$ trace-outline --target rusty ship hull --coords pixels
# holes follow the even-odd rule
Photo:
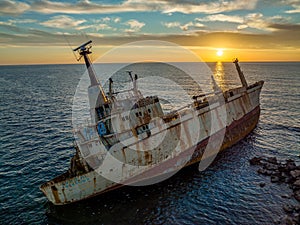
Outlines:
[[[96,171],[92,171],[76,176],[70,177],[68,173],[62,175],[44,184],[40,187],[43,192],[52,203],[56,205],[62,205],[89,198],[102,193],[107,192],[125,185],[144,181],[145,178],[150,179],[175,171],[182,168],[182,159],[184,159],[184,167],[203,160],[203,154],[207,147],[209,141],[214,141],[225,135],[221,147],[221,151],[233,145],[245,137],[254,129],[258,122],[260,113],[259,95],[263,84],[263,80],[254,84],[246,90],[239,89],[233,96],[227,97],[225,104],[227,115],[227,123],[225,128],[217,130],[215,133],[209,136],[204,131],[201,135],[201,141],[190,147],[185,149],[181,149],[179,154],[166,160],[162,160],[158,166],[149,164],[148,168],[139,170],[135,173],[131,174],[131,177],[125,177],[122,183],[117,183],[107,179],[102,176]],[[126,161],[131,157],[138,163],[143,165],[156,156],[149,156],[144,150],[142,157],[140,153],[133,156],[126,155],[126,151],[123,150],[123,160]],[[211,109],[207,106],[199,110],[198,118],[203,126],[207,123],[205,114],[210,113],[221,106]],[[176,126],[170,126],[169,129],[176,130]],[[232,89],[226,93],[232,93]],[[181,162],[179,168],[178,165],[179,160]],[[184,136],[182,142],[186,141]],[[189,135],[187,126],[187,136]],[[211,151],[214,152],[213,148]],[[161,157],[164,158],[163,154]]]

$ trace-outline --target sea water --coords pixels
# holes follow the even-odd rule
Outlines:
[[[284,215],[282,206],[296,200],[283,198],[283,194],[291,194],[291,190],[284,184],[280,185],[270,183],[269,177],[257,174],[257,168],[249,164],[248,160],[254,156],[267,155],[282,159],[291,158],[299,162],[300,146],[300,63],[283,63],[240,63],[249,84],[261,80],[265,81],[261,96],[261,114],[259,123],[253,132],[237,144],[219,154],[216,160],[203,172],[198,172],[197,165],[184,169],[166,181],[151,186],[137,187],[127,187],[84,201],[70,205],[57,207],[50,204],[39,189],[39,185],[62,173],[68,169],[71,157],[74,153],[72,129],[72,107],[75,91],[85,69],[83,65],[44,65],[0,66],[0,212],[0,224],[273,224]],[[220,86],[225,89],[229,86],[238,86],[240,83],[233,63],[208,63],[208,65]],[[172,70],[165,69],[161,64],[148,64],[134,67],[139,75],[155,71],[158,75],[163,73],[172,77]],[[172,95],[173,87],[166,87],[166,95]],[[165,110],[173,110],[167,100],[164,105]],[[258,185],[262,182],[267,184],[262,188]],[[185,84],[185,80],[181,77],[181,85]],[[188,78],[185,85],[190,86]],[[119,80],[114,80],[116,86]]]

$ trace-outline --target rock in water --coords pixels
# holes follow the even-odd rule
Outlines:
[[[266,163],[263,167],[268,170],[274,170],[272,171],[278,170],[278,165],[270,163]]]
[[[288,198],[289,200],[290,196],[288,194],[284,194],[280,196],[283,198]]]
[[[294,195],[295,199],[299,201],[300,203],[300,190],[298,190],[294,192]]]
[[[300,179],[299,179],[295,181],[292,186],[293,186],[293,189],[300,189]]]
[[[295,161],[290,159],[286,160],[286,163],[279,162],[275,157],[255,157],[249,160],[251,165],[257,165],[261,167],[256,171],[260,174],[271,176],[271,182],[275,183],[280,182],[284,182],[288,184],[293,191],[293,195],[291,196],[285,194],[280,197],[287,198],[293,197],[300,202],[300,165],[296,165]],[[283,208],[287,215],[283,217],[279,224],[286,225],[295,225],[300,224],[300,204],[294,206],[290,205],[285,205]],[[261,182],[259,187],[264,187],[265,183]]]
[[[251,163],[249,164],[254,165],[261,165],[262,164],[261,159],[263,158],[259,157],[254,157],[248,161]]]
[[[274,164],[278,164],[277,159],[276,157],[269,157],[265,160],[268,162]]]
[[[292,217],[286,215],[282,220],[280,223],[280,225],[295,225],[296,223],[295,224]]]
[[[295,170],[297,167],[294,161],[295,160],[289,159],[287,160],[286,161],[286,166],[287,170],[292,171],[290,170]]]
[[[271,182],[274,183],[279,182],[280,181],[279,177],[275,176],[271,176]]]
[[[286,204],[288,205],[284,205],[283,208],[286,213],[292,213],[294,210],[294,206],[290,205]]]
[[[290,170],[290,175],[294,178],[300,177],[300,170],[292,170],[291,172]]]
[[[259,185],[260,187],[264,187],[266,184],[263,182],[262,181]]]

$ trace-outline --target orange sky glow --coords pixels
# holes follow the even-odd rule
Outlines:
[[[80,1],[51,1],[5,0],[0,8],[0,65],[29,64],[71,64],[78,63],[74,57],[71,49],[76,47],[89,40],[93,40],[93,51],[92,60],[96,60],[115,47],[138,41],[153,40],[174,43],[191,51],[204,61],[211,62],[221,61],[225,62],[237,57],[242,61],[300,61],[300,2],[287,0],[273,1],[266,1],[250,0],[246,1],[234,0],[223,1],[219,0],[187,1],[180,0],[174,1],[122,0],[112,1],[106,0],[100,1],[88,0],[83,6]],[[189,61],[189,59],[171,51],[162,55],[170,61]],[[112,62],[124,62],[129,54],[115,56]],[[216,53],[219,49],[223,49],[223,54],[218,56]]]

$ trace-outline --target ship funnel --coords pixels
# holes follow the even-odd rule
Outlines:
[[[97,89],[99,89],[99,98],[98,102],[103,104],[107,102],[107,98],[106,95],[105,95],[102,87],[96,76],[96,74],[93,67],[91,62],[88,56],[88,54],[91,54],[92,52],[90,50],[92,46],[90,45],[92,42],[91,40],[87,42],[72,50],[78,52],[80,56],[77,60],[79,61],[81,58],[82,57],[83,57],[87,68],[90,80],[91,83],[90,88],[94,87]]]
[[[238,63],[238,59],[236,58],[233,62],[235,65],[239,75],[242,85],[247,88],[248,86],[248,85],[244,76],[243,72],[242,72]]]

